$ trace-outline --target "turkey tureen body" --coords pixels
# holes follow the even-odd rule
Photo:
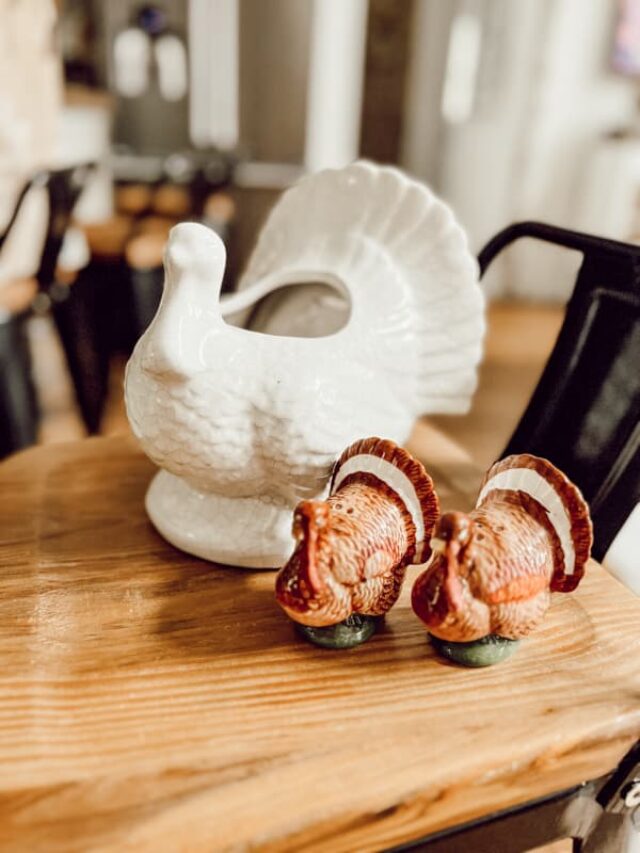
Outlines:
[[[347,306],[339,329],[314,337],[300,337],[300,317],[291,321],[297,335],[278,334],[230,324],[219,295],[225,264],[224,245],[206,226],[185,222],[172,230],[165,253],[165,286],[158,314],[138,343],[127,367],[126,398],[129,421],[145,452],[161,468],[147,494],[147,511],[158,530],[177,547],[217,562],[255,568],[280,566],[291,552],[291,510],[301,500],[324,496],[333,465],[343,449],[362,435],[375,434],[403,443],[419,413],[466,411],[474,388],[484,326],[482,297],[477,283],[477,269],[462,232],[446,207],[425,188],[394,170],[358,163],[346,169],[309,176],[283,196],[268,218],[235,299],[238,307],[256,306],[272,291],[298,296],[309,282],[321,283]],[[313,324],[314,303],[310,296],[308,312]]]

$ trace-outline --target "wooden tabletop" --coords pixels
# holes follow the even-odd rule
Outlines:
[[[0,465],[0,846],[1,850],[211,850],[227,849],[375,851],[609,772],[640,734],[640,602],[594,563],[576,594],[557,597],[544,624],[507,663],[485,670],[464,670],[437,659],[408,603],[412,576],[383,630],[363,647],[332,653],[303,643],[273,600],[273,573],[220,568],[177,552],[154,533],[144,515],[143,496],[153,468],[129,439],[96,439],[31,450]],[[464,457],[423,431],[418,448],[435,477],[446,507],[467,507],[479,474]]]

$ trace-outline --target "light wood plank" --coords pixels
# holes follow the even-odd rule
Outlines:
[[[565,787],[610,770],[640,734],[640,602],[594,563],[576,594],[557,598],[543,627],[506,663],[487,671],[462,670],[437,659],[409,605],[410,582],[380,633],[364,646],[344,653],[329,653],[300,641],[273,600],[273,575],[216,567],[175,551],[154,533],[143,512],[143,495],[153,469],[129,438],[111,438],[40,448],[10,458],[0,468],[0,848],[9,850],[203,850],[232,849],[374,851]],[[413,439],[435,475],[446,506],[464,499],[480,472],[462,458],[441,462],[435,451],[442,438],[423,427]]]

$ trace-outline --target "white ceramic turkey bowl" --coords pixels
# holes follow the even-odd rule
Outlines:
[[[126,371],[126,403],[130,423],[145,452],[161,469],[149,487],[145,506],[153,523],[165,538],[185,551],[216,562],[251,568],[272,568],[284,564],[291,550],[291,511],[299,500],[323,495],[334,461],[352,441],[374,434],[403,444],[419,414],[467,412],[475,386],[484,330],[484,302],[478,283],[478,270],[463,233],[448,208],[425,187],[395,169],[359,162],[341,170],[326,171],[305,178],[281,197],[266,222],[236,294],[223,304],[219,296],[226,254],[221,240],[206,226],[186,222],[172,229],[165,253],[165,286],[157,316],[137,344]],[[234,313],[236,326],[226,320]]]

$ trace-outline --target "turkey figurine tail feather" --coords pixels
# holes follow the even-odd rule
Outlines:
[[[331,496],[352,483],[359,482],[385,490],[394,501],[400,505],[410,527],[415,533],[415,550],[410,563],[424,563],[431,555],[430,542],[434,527],[439,516],[439,502],[432,480],[421,463],[402,448],[389,440],[373,437],[356,441],[342,453],[334,468],[330,488]]]
[[[516,454],[508,457],[494,464],[485,475],[475,507],[486,507],[495,499],[509,492],[523,494],[532,500],[530,512],[546,526],[553,544],[554,565],[550,585],[551,591],[570,592],[576,588],[583,576],[590,554],[593,538],[593,530],[588,505],[578,488],[558,469],[550,461],[528,454]]]

